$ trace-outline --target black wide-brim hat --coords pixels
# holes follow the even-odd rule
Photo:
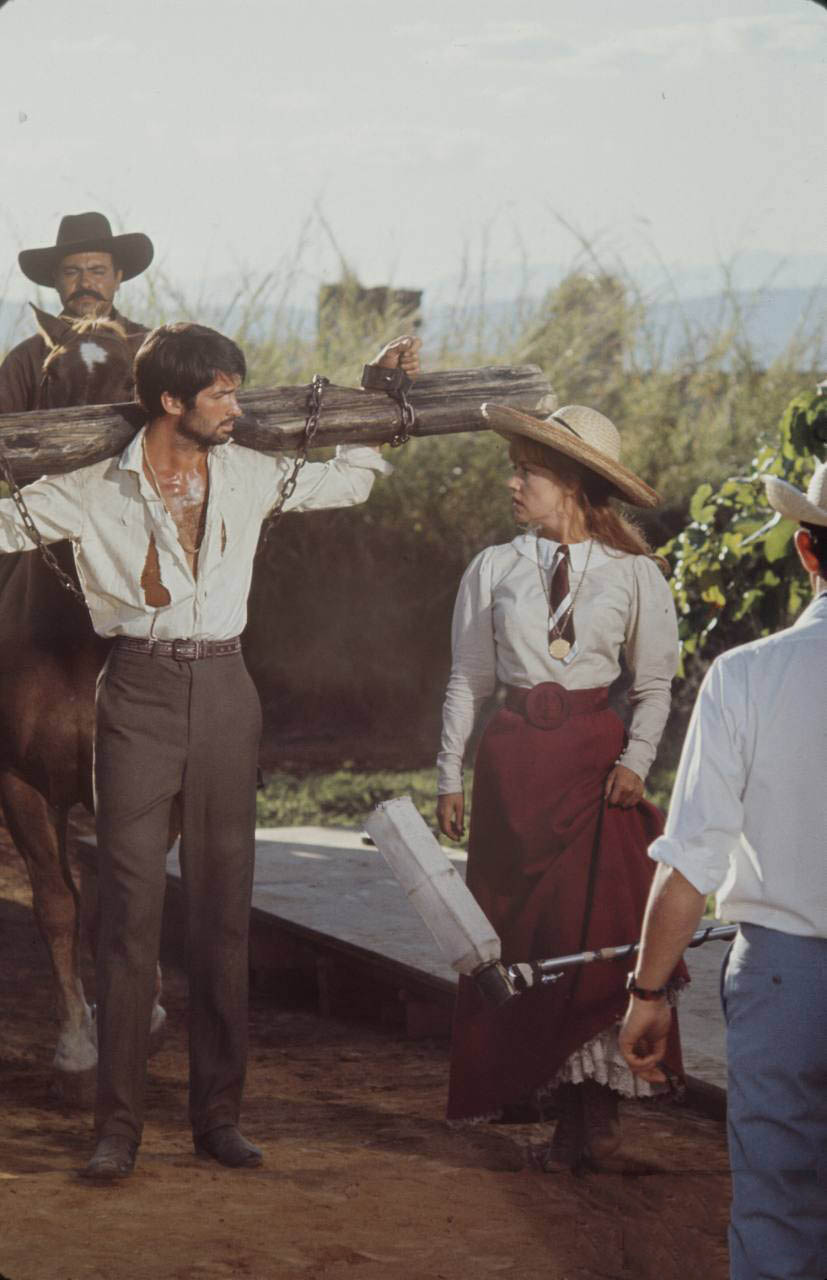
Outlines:
[[[55,245],[43,248],[24,250],[19,253],[18,262],[25,276],[38,285],[53,287],[56,269],[63,258],[74,253],[99,251],[111,253],[124,281],[141,274],[150,264],[155,253],[151,240],[144,233],[127,233],[113,236],[109,220],[100,212],[87,212],[76,215],[66,215],[61,220]]]

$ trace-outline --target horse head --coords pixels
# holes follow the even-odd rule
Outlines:
[[[115,320],[107,318],[72,319],[50,315],[33,306],[39,330],[49,350],[43,364],[37,403],[37,408],[58,408],[81,404],[108,404],[124,402],[133,398],[134,382],[132,367],[133,355],[123,326]]]

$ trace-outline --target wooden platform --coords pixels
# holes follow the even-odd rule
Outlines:
[[[359,832],[309,827],[257,830],[251,932],[251,971],[254,988],[273,991],[283,1001],[315,999],[324,1016],[367,1017],[401,1029],[412,1038],[449,1034],[457,979],[380,855]],[[185,963],[180,867],[176,848],[169,853],[162,953],[170,962]],[[95,841],[89,838],[81,855],[84,909],[88,913],[96,897]],[[464,874],[465,854],[451,850],[453,864]]]
[[[410,1037],[445,1035],[449,1032],[457,979],[384,861],[359,832],[315,827],[258,829],[251,934],[251,968],[254,987],[271,991],[281,1002],[315,1000],[322,1015],[369,1018],[400,1029]],[[724,1032],[718,994],[718,976],[725,947],[715,941],[687,954],[693,981],[681,1000],[681,1024],[686,1069],[700,1088],[711,1089],[711,1106],[726,1086]],[[184,964],[181,880],[176,849],[169,856],[163,946],[166,959]],[[82,862],[84,873],[83,896],[87,904],[95,894],[94,841],[89,841]],[[456,868],[464,875],[465,853],[446,849]]]

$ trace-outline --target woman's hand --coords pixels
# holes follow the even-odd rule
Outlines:
[[[608,804],[626,808],[635,806],[642,798],[644,791],[644,784],[642,779],[633,771],[623,765],[617,764],[607,778],[604,793]]]
[[[439,795],[437,803],[437,818],[440,832],[456,842],[461,839],[464,829],[464,797],[462,792]]]

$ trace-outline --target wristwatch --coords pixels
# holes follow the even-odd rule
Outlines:
[[[629,993],[645,1001],[653,1001],[662,999],[667,997],[669,993],[669,989],[666,985],[657,989],[652,989],[640,987],[636,982],[634,973],[630,971],[627,977],[626,988]]]

